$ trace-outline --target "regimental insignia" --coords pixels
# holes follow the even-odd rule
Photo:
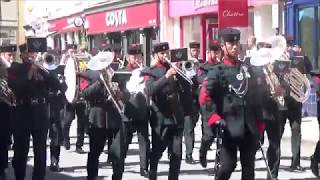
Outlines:
[[[240,73],[236,75],[237,80],[242,81],[244,78],[242,73]]]
[[[234,36],[234,41],[238,40],[237,36]]]

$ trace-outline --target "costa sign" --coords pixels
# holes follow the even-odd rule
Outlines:
[[[127,12],[124,8],[123,10],[120,10],[108,12],[106,14],[106,26],[113,26],[118,27],[120,25],[124,25],[128,23],[127,16]]]
[[[248,25],[248,0],[219,0],[218,3],[218,24],[219,28],[236,27],[247,27]]]
[[[159,25],[159,12],[158,14],[159,3],[155,1],[153,2],[140,4],[119,9],[110,10],[110,11],[91,14],[86,15],[86,20],[88,21],[89,27],[87,31],[88,34],[95,34],[111,32],[123,31],[135,29],[151,27],[155,27]],[[100,21],[103,20],[103,22]]]

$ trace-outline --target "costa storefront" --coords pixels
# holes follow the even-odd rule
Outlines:
[[[80,14],[79,13],[77,14],[71,15],[67,17],[57,18],[59,19],[53,19],[48,21],[48,31],[53,34],[52,35],[48,37],[48,46],[57,49],[61,49],[61,50],[65,49],[66,44],[73,44],[84,45],[85,41],[84,39],[85,35],[83,31],[83,28],[87,28],[86,25],[84,17]],[[79,20],[84,21],[80,23],[84,24],[79,26],[76,26],[75,20]]]
[[[159,19],[159,5],[158,1],[152,1],[141,4],[141,1],[133,1],[129,2],[123,3],[111,6],[110,4],[105,6],[106,11],[100,11],[93,13],[94,9],[85,12],[86,18],[89,27],[87,30],[87,34],[89,35],[91,48],[99,48],[102,43],[120,43],[122,47],[123,54],[126,54],[128,45],[134,43],[144,44],[144,50],[145,58],[150,57],[151,47],[152,41],[157,40],[158,33]],[[110,9],[110,7],[117,7],[118,6],[119,8]],[[150,60],[146,59],[146,63]]]

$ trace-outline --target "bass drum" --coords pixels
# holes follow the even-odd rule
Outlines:
[[[69,103],[74,103],[77,99],[79,93],[78,86],[79,82],[79,78],[77,77],[77,73],[79,70],[78,64],[76,60],[72,58],[68,58],[65,65],[64,76],[65,74],[65,81],[67,85],[67,89],[65,93],[66,98]]]

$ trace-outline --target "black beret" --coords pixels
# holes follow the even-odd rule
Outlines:
[[[77,49],[77,44],[67,44],[66,47],[66,49]]]
[[[189,48],[200,48],[200,43],[198,42],[190,42],[189,44]]]
[[[128,54],[134,54],[132,55],[137,54],[142,54],[142,49],[141,45],[137,44],[131,44],[128,48]]]
[[[27,44],[25,43],[20,45],[19,46],[20,53],[27,52]]]
[[[224,42],[230,42],[239,41],[240,39],[240,31],[237,29],[229,28],[225,28],[227,29],[222,29],[220,32],[220,36],[221,36]]]
[[[16,52],[17,48],[16,45],[9,45],[5,46],[0,46],[0,52]]]
[[[214,41],[210,41],[209,44],[209,50],[214,51],[222,50],[221,49],[221,44],[219,40],[212,40]]]
[[[162,42],[160,43],[154,44],[153,47],[153,52],[156,53],[163,51],[169,50],[169,46],[168,42]]]

